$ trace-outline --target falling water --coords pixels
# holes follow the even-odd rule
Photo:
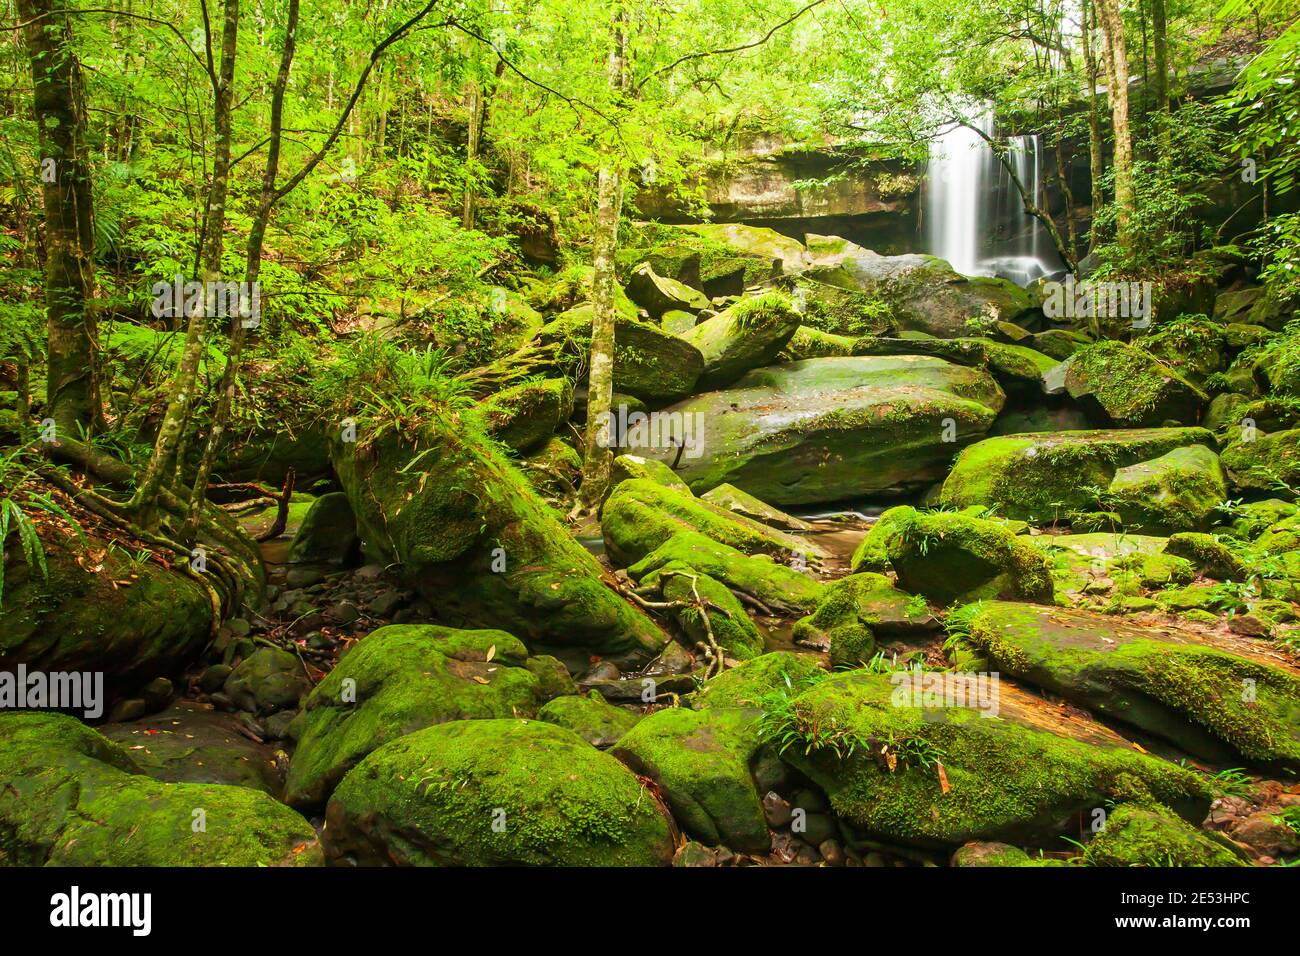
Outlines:
[[[1024,212],[1022,200],[1007,168],[1002,164],[979,132],[991,137],[993,129],[992,115],[987,113],[971,122],[980,131],[956,124],[932,142],[928,164],[926,198],[929,252],[949,261],[955,270],[966,275],[1003,276],[1023,285],[1060,269],[1062,265],[1043,224]],[[1042,144],[1038,135],[1009,137],[1009,161],[1035,205],[1043,205]]]

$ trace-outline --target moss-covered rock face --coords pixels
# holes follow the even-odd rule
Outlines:
[[[1107,867],[1227,867],[1248,865],[1225,846],[1158,805],[1124,804],[1106,816],[1104,827],[1088,844],[1084,858],[1089,865]]]
[[[1200,444],[1175,449],[1156,458],[1117,469],[1102,502],[1106,508],[1118,513],[1126,526],[1157,535],[1186,531],[1202,531],[1209,527],[1216,516],[1216,509],[1227,497],[1227,486],[1217,453]]]
[[[951,866],[958,867],[1046,867],[1069,865],[1064,861],[1050,858],[1034,858],[1019,848],[998,842],[972,842],[960,848],[952,855]]]
[[[740,489],[730,484],[722,484],[701,495],[701,499],[771,527],[786,531],[809,532],[814,530],[812,525],[768,504]]]
[[[282,710],[296,708],[301,695],[309,689],[310,681],[299,658],[294,654],[279,648],[260,647],[238,664],[225,682],[223,691],[238,708],[257,714],[266,715]]]
[[[623,481],[634,478],[651,480],[670,489],[691,495],[689,487],[667,464],[658,460],[630,454],[618,455],[614,460],[611,473],[611,490]]]
[[[318,563],[343,564],[355,553],[358,543],[356,523],[346,495],[341,492],[330,492],[314,500],[294,535],[289,548],[289,561],[296,563]]]
[[[1200,572],[1209,577],[1224,581],[1243,581],[1249,573],[1248,565],[1238,553],[1212,535],[1192,532],[1174,534],[1169,538],[1164,550],[1167,554],[1183,558],[1188,561]]]
[[[741,661],[755,656],[763,650],[762,636],[740,602],[725,585],[686,564],[671,561],[654,573],[665,601],[682,605],[672,612],[683,633],[701,652],[710,647],[709,634],[727,656]]]
[[[1086,603],[1092,599],[1107,599],[1115,595],[1136,596],[1144,589],[1162,588],[1170,584],[1188,584],[1195,578],[1195,570],[1190,562],[1171,553],[1165,553],[1168,538],[1130,533],[1096,532],[1092,533],[1044,536],[1035,540],[1050,560],[1058,602],[1066,604]]]
[[[647,479],[633,479],[623,482],[611,493],[602,510],[602,528],[607,554],[616,565],[625,566],[641,560],[681,531],[694,531],[748,554],[761,553],[788,558],[793,555],[816,556],[815,549],[794,536],[781,532],[702,500]]]
[[[606,569],[581,546],[496,447],[475,432],[472,422],[442,408],[428,407],[417,446],[390,432],[373,445],[340,443],[335,449],[336,469],[357,515],[359,528],[369,549],[388,561],[399,563],[404,577],[435,603],[446,622],[497,626],[535,646],[583,646],[604,654],[649,660],[667,639],[652,621],[612,588]]]
[[[667,276],[704,291],[707,296],[741,295],[747,287],[773,278],[781,269],[772,255],[739,251],[732,246],[703,232],[678,227],[641,223],[621,246],[616,258],[619,274],[629,275],[638,263],[647,261],[658,275]]]
[[[546,379],[534,382],[527,382],[507,388],[491,396],[480,404],[489,435],[518,452],[526,453],[543,444],[569,417],[573,410],[573,391],[571,383],[564,379]]]
[[[628,568],[629,575],[635,580],[655,587],[659,570],[674,563],[688,566],[721,582],[730,588],[757,598],[769,608],[779,613],[811,611],[823,595],[824,585],[805,574],[761,554],[751,556],[696,532],[682,531],[674,534],[664,543]]]
[[[1293,489],[1300,486],[1300,428],[1266,434],[1256,434],[1253,441],[1236,441],[1225,448],[1222,457],[1223,465],[1233,486],[1240,490],[1256,492],[1267,491],[1277,493],[1287,487]]]
[[[732,708],[711,708],[703,712],[670,707],[650,715],[626,734],[611,752],[638,773],[657,783],[679,825],[689,834],[709,845],[724,845],[740,852],[765,853],[771,849],[770,833],[749,767],[759,743],[755,730],[758,711]]]
[[[593,690],[586,697],[574,695],[557,697],[546,704],[538,711],[537,719],[571,730],[597,749],[606,749],[614,745],[642,719],[641,715],[606,702],[599,692]]]
[[[543,721],[509,720],[458,721],[439,725],[400,737],[372,753],[347,775],[328,805],[325,837],[328,856],[364,865],[486,866],[491,865],[643,866],[669,864],[673,854],[672,824],[656,800],[618,760],[596,749],[572,732]]]
[[[851,348],[852,342],[863,335],[888,334],[895,328],[890,307],[887,303],[867,293],[801,277],[795,281],[787,281],[794,301],[803,318],[802,329],[814,334],[812,339],[823,341],[843,341]]]
[[[538,677],[525,666],[526,647],[506,632],[494,630],[459,630],[429,625],[392,625],[372,632],[351,648],[306,699],[298,735],[298,746],[291,763],[284,799],[292,805],[309,809],[320,807],[347,772],[373,750],[398,737],[432,725],[457,720],[534,716],[543,696]]]
[[[883,574],[859,573],[840,579],[827,586],[815,612],[794,625],[793,635],[796,640],[812,646],[829,647],[832,664],[838,666],[857,666],[869,660],[874,651],[876,637],[912,637],[933,633],[940,626],[923,599],[900,591]]]
[[[752,371],[730,389],[699,395],[666,410],[702,423],[701,454],[681,458],[676,471],[697,493],[728,482],[773,505],[827,502],[864,494],[916,491],[941,478],[956,447],[986,432],[1006,399],[1002,391],[986,372],[920,356],[816,358]],[[676,453],[669,449],[654,456],[664,459]]]
[[[521,463],[521,467],[533,488],[549,502],[566,501],[572,497],[580,478],[582,467],[582,458],[575,449],[559,437],[551,437],[539,448],[525,456]]]
[[[789,299],[780,293],[772,292],[746,298],[720,313],[699,323],[683,334],[682,338],[699,348],[706,366],[697,386],[702,389],[712,389],[730,385],[751,369],[771,363],[781,351],[799,326],[800,316],[794,310]]]
[[[671,311],[697,312],[708,307],[710,303],[708,297],[701,292],[673,278],[658,275],[647,261],[636,267],[627,279],[626,290],[629,298],[656,319]]]
[[[659,403],[678,400],[691,393],[704,368],[704,360],[696,346],[654,325],[620,313],[616,320],[614,382],[615,390],[649,402]],[[570,359],[567,367],[575,370],[583,366],[589,356],[592,319],[592,306],[583,305],[562,314],[541,329],[537,337],[542,344],[561,344],[563,353]]]
[[[1064,389],[1070,396],[1095,412],[1108,424],[1124,427],[1141,427],[1195,423],[1208,396],[1169,366],[1142,349],[1116,341],[1104,341],[1083,348],[1068,359],[1063,377]]]
[[[806,325],[800,325],[786,345],[778,360],[784,362],[791,362],[814,358],[835,357],[846,357],[852,355],[856,339],[851,336],[831,333]]]
[[[787,692],[803,686],[809,679],[824,673],[815,655],[780,651],[761,655],[727,670],[711,679],[689,699],[693,709],[756,707],[765,696],[775,691]]]
[[[1026,538],[1015,536],[1004,522],[987,520],[956,512],[921,512],[906,506],[888,512],[889,520],[882,533],[884,556],[897,575],[901,588],[922,595],[940,604],[996,597],[1022,597],[1029,600],[1050,602],[1053,598],[1053,582],[1048,558]]]
[[[1043,375],[1057,365],[1058,361],[1027,346],[1000,342],[985,338],[923,339],[914,338],[866,337],[855,342],[854,355],[928,355],[962,365],[986,368],[1009,394],[1037,397],[1041,395]]]
[[[1143,429],[1029,433],[988,438],[963,450],[958,456],[940,494],[940,503],[946,507],[987,506],[1008,517],[1040,522],[1063,519],[1072,512],[1097,510],[1097,492],[1107,489],[1119,468],[1157,457],[1184,445],[1213,442],[1212,434],[1201,428]]]
[[[31,866],[228,866],[313,865],[322,861],[315,833],[306,820],[259,789],[214,784],[160,783],[140,773],[127,751],[72,718],[51,713],[9,713],[0,716],[0,864]]]
[[[1131,626],[1086,611],[1053,609],[1004,602],[986,602],[969,621],[969,639],[1000,670],[1109,717],[1170,740],[1187,752],[1213,759],[1243,759],[1255,765],[1300,768],[1300,674],[1261,655],[1245,637],[1183,633],[1175,629]]]
[[[770,260],[778,270],[787,274],[800,272],[810,261],[807,249],[797,240],[783,235],[772,229],[736,223],[715,223],[680,227],[685,231],[722,245],[743,255]]]
[[[102,671],[108,692],[131,691],[156,676],[168,674],[192,660],[210,639],[213,608],[209,595],[196,580],[151,561],[134,563],[128,553],[90,535],[86,545],[104,556],[98,573],[89,573],[78,561],[78,540],[45,538],[44,546],[48,579],[22,559],[17,535],[10,535],[1,560],[5,561],[3,603],[0,607],[0,669],[10,670],[21,664],[45,671]],[[115,581],[132,581],[129,587],[114,587]]]
[[[864,292],[887,304],[898,327],[904,330],[919,331],[943,338],[957,337],[967,333],[967,320],[985,318],[1032,325],[1041,318],[1029,293],[1005,279],[962,277],[945,260],[926,255],[881,256],[865,251],[859,254],[843,257],[837,264],[814,268],[808,272],[809,277],[842,288]]]
[[[956,846],[971,840],[1050,841],[1076,823],[1079,813],[1102,807],[1106,801],[1155,797],[1189,819],[1203,820],[1211,795],[1195,773],[1135,751],[1121,739],[1097,729],[1096,740],[1066,736],[1002,688],[997,719],[982,717],[980,710],[966,706],[909,706],[911,699],[897,700],[892,677],[853,670],[822,680],[792,699],[785,724],[802,738],[782,755],[826,790],[835,811],[851,825],[878,839],[923,846]]]

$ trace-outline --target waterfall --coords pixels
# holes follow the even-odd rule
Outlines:
[[[950,262],[956,271],[965,275],[1002,276],[1023,285],[1063,268],[1044,225],[1024,212],[1022,199],[1008,170],[980,134],[993,135],[992,113],[986,112],[971,122],[980,132],[961,125],[951,126],[932,142],[927,166],[926,211],[928,251]],[[1039,135],[1009,137],[1009,162],[1036,206],[1045,204],[1042,145]]]

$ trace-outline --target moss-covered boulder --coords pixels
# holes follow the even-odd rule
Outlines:
[[[728,482],[770,504],[781,505],[829,502],[865,494],[889,494],[921,489],[942,478],[955,449],[986,432],[1005,402],[1005,394],[986,372],[923,356],[818,358],[753,370],[729,389],[702,394],[667,409],[702,423],[702,444],[698,456],[681,458],[676,471],[698,493]],[[654,455],[667,458],[671,450]]]
[[[302,662],[297,655],[280,648],[260,647],[236,666],[224,683],[223,691],[238,708],[260,715],[268,715],[284,709],[296,709],[300,698],[311,686]]]
[[[566,501],[574,494],[581,475],[582,458],[572,446],[560,438],[553,436],[538,448],[525,456],[520,464],[531,485],[538,494],[549,501]]]
[[[643,718],[629,709],[609,704],[598,691],[593,690],[587,696],[571,695],[557,697],[547,703],[538,711],[537,719],[568,729],[598,749],[607,749],[615,744]]]
[[[708,297],[703,293],[675,279],[657,274],[649,262],[645,262],[636,267],[628,278],[625,286],[628,297],[635,303],[645,309],[656,320],[669,311],[699,312],[710,305]]]
[[[358,542],[356,522],[346,495],[341,492],[332,492],[320,496],[314,500],[294,535],[289,548],[288,559],[294,563],[316,563],[343,564],[357,552]]]
[[[497,626],[527,642],[535,650],[553,646],[579,646],[610,655],[648,661],[667,639],[653,622],[614,589],[607,571],[574,537],[498,448],[475,430],[473,419],[435,405],[426,407],[418,436],[408,438],[389,431],[372,443],[341,443],[335,446],[336,469],[351,502],[366,546],[384,561],[400,564],[400,573],[436,605],[446,623]]]
[[[810,260],[807,250],[801,242],[765,227],[759,227],[738,223],[711,223],[706,224],[683,226],[682,230],[728,247],[742,255],[770,260],[778,270],[786,274],[799,273]]]
[[[962,846],[953,854],[951,865],[955,867],[977,868],[998,867],[1026,867],[1063,866],[1068,865],[1065,861],[1053,858],[1033,857],[1020,848],[997,842],[987,841],[975,841]]]
[[[622,243],[616,257],[619,274],[630,274],[639,262],[648,262],[657,274],[675,279],[703,291],[709,296],[741,295],[747,287],[772,279],[781,270],[772,254],[744,252],[703,232],[652,223],[639,223],[631,235]]]
[[[1029,326],[1041,321],[1035,302],[1028,292],[1006,279],[961,276],[944,260],[926,255],[881,256],[864,250],[858,254],[844,257],[836,264],[813,268],[806,274],[811,278],[842,288],[864,292],[887,304],[894,321],[900,329],[923,332],[943,338],[957,337],[968,333],[967,322],[973,319],[1000,320]]]
[[[756,656],[764,649],[762,636],[740,602],[725,585],[688,565],[678,562],[670,562],[655,572],[655,578],[662,591],[663,600],[678,605],[672,612],[682,632],[701,651],[711,648],[710,637],[727,656],[741,660]]]
[[[678,400],[691,393],[704,368],[704,359],[695,346],[653,324],[620,314],[616,319],[615,340],[614,386],[616,390],[646,401],[659,403]],[[568,361],[560,363],[563,370],[574,372],[584,367],[590,354],[592,315],[592,306],[583,305],[561,314],[541,329],[537,336],[539,344],[557,346]]]
[[[1009,394],[1036,397],[1041,396],[1043,375],[1058,365],[1058,361],[1027,346],[995,341],[991,339],[963,337],[949,339],[919,338],[864,337],[854,344],[854,355],[928,355],[958,364],[986,368]]]
[[[778,651],[765,654],[747,661],[712,678],[689,699],[694,709],[757,707],[769,695],[775,692],[787,693],[802,688],[811,680],[824,673],[815,655]]]
[[[786,720],[777,725],[799,738],[782,755],[822,787],[840,818],[873,838],[919,846],[954,847],[972,840],[1022,842],[1051,841],[1077,824],[1079,814],[1103,807],[1107,801],[1155,797],[1189,819],[1202,820],[1211,796],[1196,773],[1141,753],[1097,725],[1062,725],[1045,704],[1001,689],[996,720],[972,706],[944,705],[944,694],[939,692],[935,706],[916,706],[918,696],[900,696],[897,678],[858,670],[829,676],[792,699]]]
[[[1186,751],[1212,759],[1242,759],[1257,765],[1290,768],[1300,767],[1300,674],[1252,647],[1250,639],[1227,635],[1207,635],[1151,626],[1130,626],[1088,611],[1055,609],[1005,602],[985,602],[968,621],[969,641],[986,654],[997,669],[1116,720],[1172,741]]]
[[[615,456],[611,471],[611,490],[626,480],[634,478],[651,480],[673,490],[690,494],[689,486],[675,473],[669,465],[656,459],[630,454]]]
[[[668,865],[674,850],[672,823],[653,796],[617,759],[596,749],[573,732],[545,722],[512,719],[457,721],[434,726],[399,738],[373,752],[345,777],[327,806],[326,850],[331,859],[366,865],[490,866],[495,865],[625,866]]]
[[[1173,534],[1168,540],[1163,551],[1167,553],[1187,560],[1199,571],[1209,577],[1224,581],[1244,581],[1250,572],[1248,564],[1239,553],[1213,535],[1193,532]]]
[[[764,554],[748,555],[735,548],[693,531],[680,531],[627,569],[629,574],[636,581],[655,587],[660,569],[679,562],[721,582],[731,589],[756,598],[776,614],[813,610],[824,591],[824,585],[806,574],[779,562]]]
[[[261,790],[220,784],[162,783],[142,774],[126,750],[70,717],[49,713],[27,712],[0,714],[0,865],[37,866],[242,866],[313,865],[322,860],[315,832],[305,819]]]
[[[694,531],[748,554],[761,553],[788,558],[795,555],[810,557],[817,555],[814,548],[797,538],[685,493],[674,490],[649,479],[631,479],[616,486],[602,509],[602,528],[607,554],[616,565],[625,566],[641,560],[681,531]]]
[[[765,853],[771,849],[771,840],[760,799],[750,772],[750,764],[760,743],[755,729],[758,711],[732,708],[711,708],[703,712],[671,707],[652,714],[624,735],[612,752],[636,772],[653,780],[665,797],[676,821],[688,834],[709,845],[723,845],[740,852]]]
[[[1090,532],[1083,533],[1043,536],[1036,539],[1037,546],[1049,557],[1058,600],[1062,603],[1085,603],[1091,598],[1107,598],[1115,595],[1136,596],[1146,589],[1158,589],[1173,584],[1188,584],[1195,578],[1195,569],[1189,561],[1166,551],[1168,538],[1124,532]]]
[[[1121,805],[1106,816],[1103,828],[1088,844],[1084,856],[1088,865],[1106,867],[1227,867],[1247,865],[1238,855],[1214,838],[1196,829],[1168,810],[1155,804],[1145,806],[1137,803]]]
[[[1119,514],[1125,525],[1154,535],[1206,530],[1217,516],[1217,508],[1227,497],[1227,486],[1218,455],[1208,447],[1197,444],[1177,448],[1156,458],[1119,468],[1101,500],[1106,508]]]
[[[171,674],[196,656],[212,636],[213,602],[199,580],[153,561],[133,561],[130,553],[88,534],[86,551],[98,556],[99,568],[84,556],[76,536],[43,538],[47,577],[23,559],[18,535],[12,533],[4,544],[3,602],[0,606],[0,670],[10,670],[23,663],[31,670],[101,672],[108,692],[129,692],[155,677]]]
[[[711,489],[700,496],[702,499],[769,526],[787,531],[808,532],[814,530],[812,525],[764,502],[750,494],[730,484],[723,484]]]
[[[1208,396],[1174,369],[1143,349],[1117,341],[1109,340],[1084,347],[1065,361],[1062,379],[1065,392],[1097,415],[1101,423],[1122,427],[1147,427],[1174,424],[1193,424],[1198,421],[1201,408],[1208,402]]]
[[[828,585],[814,613],[796,622],[792,633],[796,641],[813,646],[829,648],[832,664],[836,666],[857,666],[871,659],[875,648],[875,638],[923,636],[938,631],[939,623],[922,598],[902,592],[884,575],[872,573],[848,575]]]
[[[705,367],[698,383],[699,389],[714,389],[730,385],[751,369],[770,364],[782,350],[799,326],[800,318],[787,297],[780,293],[770,292],[762,295],[743,299],[724,311],[699,323],[681,336],[698,348],[704,359]]]
[[[852,355],[857,339],[853,336],[830,333],[807,325],[800,325],[788,342],[778,358],[781,362],[791,362],[814,358],[835,357],[846,357]]]
[[[998,436],[978,442],[960,452],[938,498],[944,507],[982,505],[1008,517],[1043,522],[1065,519],[1071,512],[1098,510],[1098,492],[1107,489],[1119,468],[1153,459],[1183,445],[1211,443],[1214,437],[1201,428],[1160,428],[1148,429],[1045,432]]]
[[[1222,463],[1233,486],[1241,491],[1280,493],[1287,497],[1293,497],[1295,488],[1300,486],[1300,428],[1257,435],[1251,441],[1239,440],[1229,445],[1223,450]]]
[[[543,379],[508,387],[481,402],[479,408],[483,414],[489,435],[517,452],[525,453],[535,449],[546,441],[572,414],[574,401],[572,384],[564,379]]]
[[[1029,600],[1049,602],[1053,599],[1053,583],[1049,561],[1027,538],[1015,535],[1005,523],[952,512],[922,512],[905,506],[891,510],[881,536],[884,553],[903,590],[922,595],[940,604],[996,597],[1021,597]]]
[[[297,733],[298,741],[286,785],[285,802],[308,810],[321,807],[345,774],[369,753],[393,739],[431,725],[457,720],[534,716],[543,696],[537,676],[526,667],[527,649],[515,637],[499,630],[458,630],[439,626],[406,624],[379,628],[354,645],[306,700]]]

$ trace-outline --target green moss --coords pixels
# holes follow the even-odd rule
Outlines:
[[[1266,434],[1257,434],[1252,441],[1237,441],[1225,448],[1222,457],[1223,464],[1233,485],[1243,490],[1279,493],[1288,498],[1293,498],[1300,487],[1300,428]]]
[[[1163,807],[1126,804],[1116,808],[1107,816],[1104,827],[1089,843],[1085,852],[1085,860],[1089,865],[1111,867],[1217,867],[1246,865],[1240,857],[1212,838],[1198,831]]]
[[[1032,857],[1020,848],[996,842],[979,842],[969,844],[958,849],[953,856],[952,865],[958,867],[1046,867],[1065,866],[1069,864],[1062,860],[1042,857]]]
[[[545,704],[538,713],[538,719],[573,731],[593,746],[603,749],[613,746],[633,727],[643,718],[630,710],[607,703],[597,690],[585,697],[573,695],[558,697]]]
[[[701,389],[721,388],[734,382],[750,369],[770,364],[785,346],[799,325],[800,318],[785,295],[777,292],[770,292],[757,296],[744,298],[733,306],[699,323],[681,336],[697,347],[704,358],[705,369],[697,385]]]
[[[727,655],[740,660],[748,659],[763,651],[763,638],[739,601],[725,585],[683,563],[671,561],[656,572],[665,601],[682,602],[693,605],[673,611],[679,626],[696,647],[707,647],[708,629],[712,631],[713,638]],[[694,605],[697,599],[706,603],[705,611]],[[703,620],[707,614],[708,628]]]
[[[695,709],[753,707],[766,695],[774,691],[799,687],[810,678],[824,673],[815,655],[781,651],[762,655],[727,670],[710,680],[691,697],[691,704]]]
[[[1101,501],[1110,509],[1118,513],[1126,525],[1137,526],[1148,533],[1155,534],[1203,530],[1210,525],[1227,493],[1225,478],[1217,455],[1209,448],[1199,444],[1174,449],[1157,458],[1118,469]]]
[[[677,821],[689,834],[710,845],[725,845],[740,852],[768,853],[772,841],[749,767],[759,743],[755,730],[757,711],[715,707],[703,712],[670,707],[644,719],[624,736],[613,752],[639,774],[652,778],[663,793]]]
[[[390,740],[431,725],[454,720],[533,716],[545,695],[538,677],[525,666],[527,651],[515,637],[498,630],[458,630],[430,625],[393,625],[376,630],[355,644],[308,697],[286,786],[286,802],[305,808],[320,808],[345,774],[369,753]]]
[[[691,492],[685,481],[678,477],[669,465],[661,461],[630,454],[618,455],[614,460],[611,475],[611,489],[626,480],[634,478],[650,480],[669,488],[689,495]]]
[[[829,585],[815,613],[795,623],[793,633],[794,639],[815,645],[828,644],[833,666],[859,666],[871,659],[875,648],[875,635],[892,636],[923,634],[937,629],[937,622],[923,601],[899,591],[883,574],[861,573],[843,578]]]
[[[513,386],[496,393],[481,403],[479,409],[484,416],[488,433],[495,439],[519,452],[527,452],[539,446],[567,421],[573,410],[573,387],[567,379],[542,379]]]
[[[1223,581],[1239,581],[1245,579],[1248,569],[1243,559],[1228,546],[1209,534],[1195,533],[1181,533],[1170,536],[1165,548],[1166,553],[1181,557],[1192,563],[1202,574]]]
[[[988,719],[970,707],[919,707],[895,705],[891,677],[854,670],[823,680],[793,700],[793,714],[800,727],[838,736],[842,749],[790,747],[784,757],[825,789],[837,814],[871,837],[921,846],[956,846],[971,840],[1049,841],[1077,814],[1100,807],[1109,799],[1129,799],[1135,784],[1190,818],[1201,819],[1211,796],[1196,774],[1122,746],[1071,739],[1055,734],[1002,709],[999,719]],[[942,762],[946,789],[934,761]],[[929,760],[909,758],[907,754],[928,754]],[[840,756],[850,741],[853,753]],[[889,752],[897,758],[891,770]]]
[[[1086,397],[1094,401],[1115,425],[1131,427],[1158,426],[1169,422],[1188,423],[1196,421],[1199,409],[1209,397],[1170,367],[1143,349],[1113,340],[1108,340],[1083,347],[1071,357],[1065,379],[1066,390],[1077,399]]]
[[[855,340],[852,336],[833,334],[808,325],[801,325],[786,344],[780,357],[781,361],[798,361],[811,358],[830,357],[844,357],[852,354]]]
[[[11,713],[0,716],[0,864],[75,866],[231,866],[310,865],[322,861],[315,833],[306,820],[259,789],[213,784],[161,783],[141,774],[126,751],[70,717],[49,713]]]
[[[480,866],[501,865],[616,866],[667,865],[674,853],[669,820],[629,770],[570,731],[544,722],[511,719],[457,721],[434,726],[396,739],[370,754],[341,782],[327,809],[327,851],[332,858],[404,865]]]

